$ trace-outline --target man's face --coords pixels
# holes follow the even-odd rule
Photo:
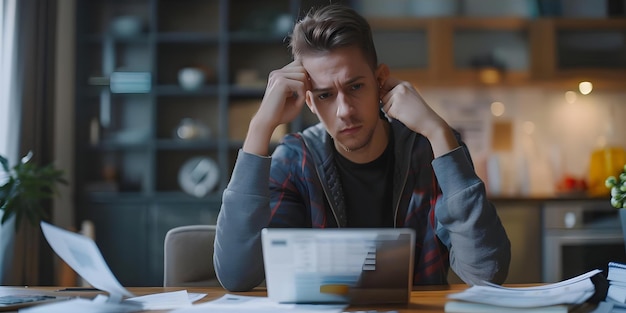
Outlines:
[[[336,148],[343,154],[348,151],[355,152],[379,151],[379,145],[386,146],[386,140],[376,134],[384,131],[379,115],[379,86],[383,83],[386,76],[381,74],[381,65],[376,71],[372,70],[360,49],[356,47],[345,47],[328,52],[301,56],[302,63],[309,75],[311,84],[311,92],[307,92],[306,102],[312,112],[316,114],[334,140]]]

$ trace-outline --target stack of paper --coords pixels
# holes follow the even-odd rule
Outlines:
[[[600,302],[597,308],[592,313],[626,313],[626,264],[614,262],[609,262],[608,267],[607,279],[609,284],[607,294],[605,301]]]
[[[532,287],[508,288],[485,282],[485,285],[473,286],[462,292],[449,295],[450,299],[455,300],[446,302],[445,312],[455,312],[459,313],[468,312],[568,312],[574,307],[584,303],[595,293],[595,286],[591,279],[592,276],[599,274],[602,270],[594,270],[573,278],[557,283]]]
[[[620,303],[626,303],[626,264],[619,263],[615,262],[609,262],[608,267],[608,273],[607,278],[609,282],[609,286],[607,296],[610,299]]]

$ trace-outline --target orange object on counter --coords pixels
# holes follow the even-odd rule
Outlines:
[[[591,156],[588,177],[588,194],[591,196],[608,196],[610,193],[610,189],[605,186],[606,179],[610,176],[618,176],[626,163],[626,151],[620,147],[606,147],[594,151]]]

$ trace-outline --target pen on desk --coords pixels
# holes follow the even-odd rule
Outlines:
[[[56,290],[57,291],[94,291],[98,291],[100,290],[96,288],[86,287],[69,287],[65,288]]]

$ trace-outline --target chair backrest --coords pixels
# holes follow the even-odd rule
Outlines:
[[[166,234],[164,242],[164,287],[197,286],[221,286],[216,276],[213,265],[213,260],[214,242],[216,225],[190,225],[188,226],[182,226],[171,229]]]

